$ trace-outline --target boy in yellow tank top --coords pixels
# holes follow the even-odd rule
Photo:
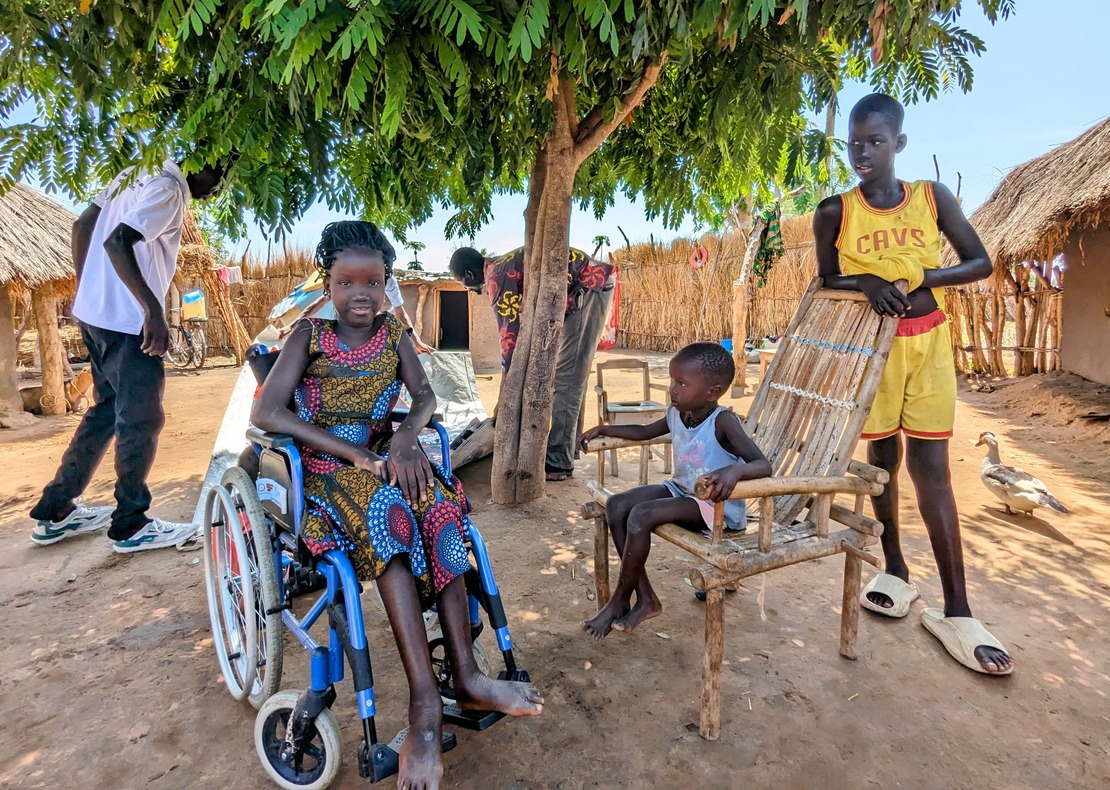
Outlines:
[[[961,664],[981,673],[1002,675],[1011,673],[1014,662],[1003,647],[972,614],[967,598],[958,513],[950,479],[948,444],[954,423],[956,383],[952,344],[946,316],[942,310],[944,287],[974,282],[990,275],[992,268],[987,252],[952,194],[941,184],[927,181],[903,182],[894,177],[894,158],[906,145],[901,104],[889,96],[874,93],[860,100],[851,111],[848,144],[849,160],[861,182],[854,190],[821,201],[813,220],[819,273],[828,288],[863,291],[877,313],[900,318],[893,347],[862,436],[869,440],[869,462],[890,472],[890,482],[882,495],[871,500],[877,517],[884,525],[882,540],[886,571],[872,579],[859,596],[862,607],[890,617],[905,617],[918,594],[901,550],[899,535],[897,472],[902,460],[904,433],[907,465],[936,559],[945,600],[944,610],[926,608],[921,622]],[[959,255],[960,264],[940,269],[941,232]],[[893,284],[899,280],[909,281],[909,293],[904,295]]]

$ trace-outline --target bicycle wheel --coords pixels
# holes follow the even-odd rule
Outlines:
[[[202,368],[206,360],[207,352],[207,344],[205,332],[203,326],[198,323],[194,323],[188,331],[192,341],[192,360],[194,367],[198,369]]]
[[[184,327],[178,325],[169,327],[169,345],[166,353],[174,367],[179,369],[187,367],[192,360],[193,356],[191,339]]]

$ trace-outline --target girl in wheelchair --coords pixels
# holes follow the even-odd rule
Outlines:
[[[490,679],[479,670],[473,654],[463,573],[468,569],[467,537],[469,504],[458,480],[431,466],[416,437],[435,411],[436,401],[412,342],[395,317],[382,312],[385,285],[396,257],[394,248],[377,227],[368,222],[343,221],[327,225],[315,254],[335,309],[336,320],[306,319],[298,324],[284,346],[256,401],[251,423],[263,430],[291,435],[301,450],[304,469],[305,510],[301,537],[314,554],[338,548],[348,555],[360,579],[377,583],[405,669],[410,690],[409,731],[400,754],[398,787],[436,787],[442,774],[441,742],[442,704],[427,647],[422,610],[436,602],[455,675],[456,700],[462,709],[493,710],[516,716],[541,714],[544,700],[532,684]],[[395,432],[389,418],[403,383],[411,395],[411,412]]]

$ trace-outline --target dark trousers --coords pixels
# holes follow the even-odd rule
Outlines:
[[[579,309],[567,316],[562,327],[556,364],[552,405],[552,424],[548,439],[545,463],[546,471],[573,469],[574,444],[577,438],[580,413],[585,396],[595,352],[609,316],[614,291],[611,287],[603,291],[588,291],[583,294]]]
[[[81,324],[82,335],[89,352],[94,383],[94,404],[85,414],[63,458],[55,477],[31,512],[33,519],[59,520],[71,510],[75,499],[83,493],[104,456],[111,441],[115,438],[116,505],[108,535],[113,540],[127,540],[146,525],[151,496],[146,480],[155,458],[158,438],[165,421],[162,403],[165,379],[163,359],[145,354],[141,349],[141,337]]]

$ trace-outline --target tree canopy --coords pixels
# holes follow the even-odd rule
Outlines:
[[[249,208],[265,226],[285,230],[317,199],[340,211],[366,216],[401,232],[426,219],[438,204],[459,209],[449,231],[470,234],[488,219],[494,192],[524,190],[537,146],[552,125],[552,80],[568,80],[582,124],[604,132],[650,64],[665,63],[654,86],[577,173],[574,198],[600,214],[619,192],[642,195],[649,214],[674,227],[688,211],[703,219],[776,181],[789,186],[820,168],[829,143],[822,132],[806,126],[801,112],[821,106],[844,75],[866,78],[909,99],[933,96],[950,85],[965,89],[972,83],[971,62],[984,44],[958,24],[956,0],[883,0],[849,3],[808,0],[661,0],[411,0],[403,2],[348,0],[166,0],[160,3],[100,0],[76,10],[71,0],[0,0],[0,117],[22,104],[34,105],[35,122],[5,125],[0,135],[0,176],[16,179],[33,174],[43,185],[80,194],[138,158],[152,164],[168,154],[188,157],[190,167],[238,150],[233,187],[218,205],[231,225]],[[978,0],[991,20],[1012,11],[1012,0]]]

